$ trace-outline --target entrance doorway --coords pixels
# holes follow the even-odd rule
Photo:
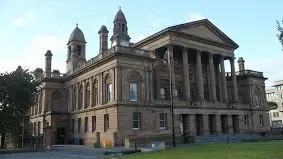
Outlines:
[[[196,114],[196,133],[198,136],[203,134],[203,115],[201,114]]]
[[[209,130],[210,134],[216,134],[216,115],[214,114],[209,114]]]
[[[224,134],[228,134],[229,133],[228,124],[228,115],[221,115],[221,121],[222,133]]]
[[[64,128],[60,127],[62,128],[57,128],[57,137],[56,144],[64,144],[65,142],[65,128]]]
[[[233,132],[235,133],[239,133],[239,119],[238,115],[232,115],[233,127]]]

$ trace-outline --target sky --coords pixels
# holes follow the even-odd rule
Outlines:
[[[120,5],[127,19],[129,36],[131,37],[131,42],[136,42],[169,26],[180,24],[200,19],[207,18],[234,41],[240,46],[235,51],[236,58],[243,57],[246,62],[246,69],[249,69],[263,72],[265,77],[267,77],[266,86],[270,87],[274,81],[283,79],[283,53],[282,48],[276,36],[278,34],[276,26],[276,20],[283,20],[283,16],[282,11],[283,1],[272,2],[264,0],[236,0],[232,1],[222,0],[216,0],[212,1],[204,0],[176,0],[172,1],[166,0],[145,0],[141,1],[131,0],[44,0],[2,0],[0,6],[0,72],[12,71],[16,69],[18,65],[33,70],[38,67],[44,68],[45,60],[44,54],[47,50],[51,50],[53,55],[52,69],[59,69],[61,73],[66,72],[67,44],[70,35],[77,23],[84,34],[87,42],[86,47],[86,59],[88,60],[98,54],[99,48],[99,38],[98,31],[102,25],[106,25],[109,31],[109,37],[111,37],[113,32],[113,21],[116,13]],[[228,66],[226,70],[230,71]]]

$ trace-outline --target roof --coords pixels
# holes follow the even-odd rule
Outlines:
[[[69,38],[69,39],[68,43],[72,41],[78,41],[85,42],[85,38],[83,33],[79,27],[78,28],[78,24],[77,23],[76,27],[72,32]]]
[[[115,16],[114,21],[114,22],[119,21],[123,21],[127,22],[124,14],[121,9],[120,7],[119,9]]]
[[[137,47],[146,43],[150,40],[163,34],[165,34],[169,32],[176,32],[189,35],[189,34],[181,32],[181,29],[189,28],[194,26],[201,25],[201,24],[206,26],[209,29],[215,34],[219,36],[223,41],[227,42],[229,46],[233,47],[235,49],[239,47],[237,44],[224,33],[212,23],[207,19],[203,19],[201,20],[195,21],[187,23],[171,26],[164,29],[142,40],[134,44],[133,47]]]

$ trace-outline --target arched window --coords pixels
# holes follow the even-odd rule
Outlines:
[[[261,94],[260,90],[257,86],[254,91],[254,92],[255,106],[258,107],[260,107],[261,103],[260,105],[261,98],[260,96]]]
[[[77,98],[76,91],[76,87],[73,88],[72,97],[72,110],[73,112],[76,108],[76,96]]]
[[[134,73],[130,74],[129,79],[129,100],[132,101],[138,101],[139,94],[139,90],[141,78],[140,74],[136,72],[132,72]]]
[[[89,107],[90,103],[90,85],[88,81],[85,88],[85,104],[84,108],[85,108]]]
[[[81,56],[81,46],[77,46],[78,56]]]
[[[83,92],[83,87],[81,84],[79,88],[78,99],[78,103],[79,101],[78,106],[80,110],[82,108],[82,104]]]
[[[105,90],[105,95],[106,99],[105,97],[106,104],[107,103],[111,102],[112,98],[112,92],[113,94],[112,85],[112,80],[110,75],[108,75],[110,74],[106,75],[105,80],[105,88],[106,92]]]
[[[93,100],[92,106],[94,106],[98,104],[98,82],[96,78],[93,82],[93,87],[92,85],[93,89],[93,93],[92,102]]]
[[[122,33],[125,33],[125,24],[122,24]]]

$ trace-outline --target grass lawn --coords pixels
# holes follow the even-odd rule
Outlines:
[[[173,149],[169,149],[165,151],[152,152],[138,153],[131,155],[126,155],[121,158],[124,159],[278,159],[283,158],[283,142],[279,141],[273,142],[263,142],[249,143],[227,144],[213,144],[199,145],[187,147]]]

